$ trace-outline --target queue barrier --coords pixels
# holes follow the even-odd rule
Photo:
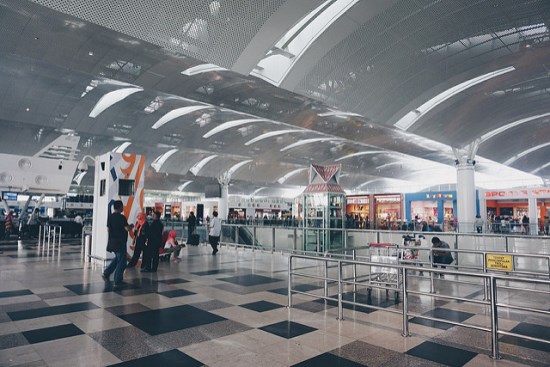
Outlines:
[[[61,252],[61,247],[62,227],[58,225],[52,225],[47,224],[39,226],[38,245],[38,252],[44,255],[49,255],[51,246],[52,254],[54,256],[56,247],[59,255]]]
[[[418,269],[412,266],[401,264],[395,265],[389,263],[384,266],[394,268],[402,277],[400,288],[403,296],[402,309],[386,308],[343,299],[344,286],[352,286],[366,285],[384,290],[393,289],[381,284],[359,282],[355,279],[344,279],[343,270],[345,266],[364,266],[368,267],[379,266],[377,262],[339,259],[325,257],[290,254],[288,262],[288,308],[293,306],[292,294],[300,294],[320,299],[337,301],[338,307],[338,320],[344,320],[343,305],[347,304],[401,314],[403,319],[402,328],[402,335],[406,337],[410,336],[409,329],[409,318],[413,317],[455,325],[491,333],[491,358],[500,359],[498,335],[506,335],[543,343],[550,345],[550,340],[538,338],[527,335],[501,330],[498,325],[498,312],[499,308],[531,312],[550,316],[550,310],[519,306],[498,301],[498,288],[504,288],[501,283],[515,282],[550,286],[550,280],[521,278],[498,274],[484,273],[477,273],[427,268],[422,270],[432,273],[432,280],[434,272],[451,275],[472,277],[483,279],[479,284],[488,284],[489,296],[483,300],[438,294],[411,289],[409,285],[409,272]],[[490,308],[490,327],[469,324],[420,314],[409,311],[408,306],[408,299],[409,295],[425,296],[485,305]],[[323,295],[292,289],[293,281],[295,277],[309,278],[324,281],[325,287]],[[324,275],[302,273],[296,270],[294,266],[295,258],[313,262],[322,263],[325,269]],[[338,292],[336,299],[328,295],[328,282],[337,284]],[[329,277],[327,270],[329,262],[337,266],[337,278]],[[523,287],[522,291],[550,294],[550,291],[540,289],[536,290]]]

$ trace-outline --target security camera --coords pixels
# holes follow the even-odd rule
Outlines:
[[[88,168],[88,164],[85,162],[83,161],[79,163],[77,168],[79,171],[80,172],[87,172]]]

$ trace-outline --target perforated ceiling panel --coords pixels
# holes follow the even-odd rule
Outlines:
[[[32,1],[53,9],[161,46],[176,53],[189,56],[225,67],[230,68],[250,41],[269,17],[274,13],[285,0],[225,0],[221,1],[199,0],[93,0],[32,0]]]
[[[402,108],[420,95],[462,73],[467,73],[486,65],[490,71],[499,67],[490,65],[493,61],[517,53],[527,42],[538,47],[549,40],[547,26],[550,10],[550,1],[544,0],[522,1],[414,1],[404,0],[364,24],[317,62],[299,84],[295,91],[365,115],[378,121],[392,123],[391,118]],[[483,71],[476,71],[477,75]]]

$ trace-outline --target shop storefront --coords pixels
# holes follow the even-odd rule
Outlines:
[[[544,226],[545,218],[550,212],[550,188],[530,188],[528,189],[492,190],[483,191],[481,194],[483,198],[481,212],[486,213],[486,219],[490,225],[490,229],[494,232],[519,232],[527,234],[538,234],[539,230],[543,232],[545,225]],[[525,218],[529,219],[527,223]]]
[[[402,194],[373,194],[374,212],[376,214],[375,221],[376,227],[382,229],[400,229],[402,220]]]
[[[456,213],[457,202],[456,195],[456,191],[446,191],[442,192],[423,192],[419,193],[405,194],[405,213],[409,221],[416,221],[415,226],[415,230],[442,230],[447,231],[452,230]]]
[[[354,196],[346,196],[346,228],[355,228],[368,229],[370,226],[370,197],[367,195],[358,195]]]

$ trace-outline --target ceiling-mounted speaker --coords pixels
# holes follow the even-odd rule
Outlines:
[[[8,173],[4,172],[0,173],[0,182],[3,183],[8,183],[12,181],[13,181],[13,176]]]
[[[32,162],[27,158],[23,158],[18,161],[18,165],[20,169],[25,170],[30,169],[32,166]]]
[[[48,182],[48,178],[47,177],[42,175],[37,175],[35,179],[35,183],[38,185],[43,185],[47,183]]]

